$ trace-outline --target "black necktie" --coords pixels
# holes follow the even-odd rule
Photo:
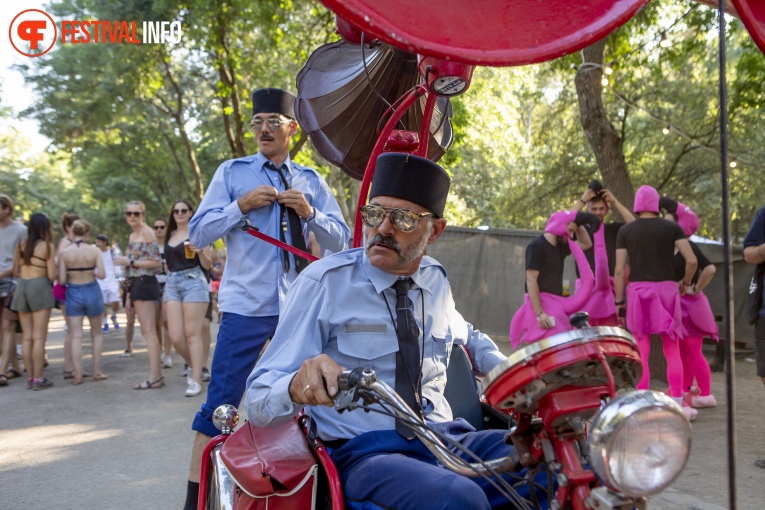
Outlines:
[[[300,250],[308,251],[302,233],[302,225],[299,217],[294,209],[279,204],[280,208],[280,216],[282,225],[280,229],[280,239],[285,242],[284,227],[285,209],[291,236],[291,245]],[[264,166],[269,169],[278,172],[285,190],[289,190],[290,186],[283,171],[285,164],[278,168],[269,161]],[[309,262],[305,259],[301,257],[293,257],[295,261],[295,267],[297,274],[306,268]],[[284,253],[285,267],[285,271],[288,272],[290,268],[290,255],[285,249]]]
[[[397,298],[396,303],[396,332],[399,344],[399,350],[396,356],[395,390],[416,414],[422,417],[422,411],[419,393],[420,383],[420,356],[418,342],[419,330],[411,309],[412,302],[408,297],[408,292],[413,282],[411,278],[397,280],[394,286]],[[396,430],[399,434],[408,439],[415,438],[411,428],[396,420]]]

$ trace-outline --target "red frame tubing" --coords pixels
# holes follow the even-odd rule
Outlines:
[[[419,84],[411,89],[404,95],[400,105],[388,120],[380,134],[369,159],[364,175],[358,200],[354,226],[353,243],[353,247],[357,248],[361,246],[362,238],[362,224],[360,209],[366,203],[374,172],[377,159],[383,152],[389,136],[393,129],[404,114],[420,96],[428,94],[428,88],[423,84]]]
[[[209,441],[205,447],[202,456],[199,485],[198,500],[197,506],[198,510],[205,510],[208,492],[208,480],[210,461],[210,455],[214,447],[221,443],[225,442],[230,435],[226,434],[220,434]]]
[[[315,454],[325,471],[327,475],[328,484],[330,492],[330,499],[332,506],[332,510],[344,510],[344,503],[339,474],[325,446],[321,444],[316,444]]]
[[[428,96],[423,116],[422,124],[420,130],[420,147],[415,151],[415,155],[425,158],[427,158],[427,154],[430,138],[430,126],[432,119],[434,108],[436,103],[437,95],[431,92]],[[447,112],[443,112],[444,117]],[[446,123],[449,120],[445,120]]]
[[[585,503],[590,494],[590,484],[597,482],[593,471],[583,469],[574,444],[576,440],[572,439],[562,440],[556,437],[551,438],[557,461],[561,464],[561,473],[565,474],[568,479],[566,487],[559,486],[556,497],[564,509],[566,501],[569,499],[574,510],[586,510]]]

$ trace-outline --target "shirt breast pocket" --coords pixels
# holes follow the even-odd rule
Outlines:
[[[447,361],[449,357],[453,344],[453,340],[448,327],[444,326],[443,328],[435,328],[432,332],[432,358],[434,363],[440,368],[445,369],[447,365]]]
[[[337,347],[339,352],[348,360],[355,359],[357,364],[356,367],[345,366],[347,368],[366,367],[375,368],[373,361],[384,362],[383,360],[386,356],[394,354],[399,351],[398,341],[395,334],[383,333],[355,333],[353,334],[343,333],[337,335]]]

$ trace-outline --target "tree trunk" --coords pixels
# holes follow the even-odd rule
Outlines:
[[[602,175],[604,187],[608,188],[625,207],[631,209],[634,201],[634,189],[630,180],[623,152],[623,141],[609,120],[603,105],[602,96],[602,67],[607,37],[582,50],[582,65],[577,73],[575,81],[580,110],[580,119],[588,141],[595,155],[597,163]]]
[[[194,149],[187,135],[182,118],[178,117],[177,116],[176,121],[187,155],[194,178],[194,197],[197,203],[201,202],[203,194],[201,170],[196,158]]]

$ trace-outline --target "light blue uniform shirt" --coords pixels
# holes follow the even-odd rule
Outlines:
[[[269,243],[254,237],[240,230],[242,213],[236,200],[262,185],[272,186],[281,192],[285,190],[278,172],[264,168],[267,158],[259,153],[252,156],[226,161],[218,168],[197,211],[189,223],[189,236],[192,243],[198,247],[206,246],[223,236],[227,247],[227,263],[222,279],[218,297],[220,310],[245,316],[258,317],[279,315],[288,288],[297,275],[293,258],[288,274],[284,270],[284,251]],[[307,245],[309,232],[313,232],[318,243],[325,249],[340,251],[347,247],[350,233],[335,198],[323,178],[314,170],[291,162],[289,157],[285,160],[288,170],[285,175],[292,188],[302,191],[308,203],[315,208],[315,217],[309,222],[301,221]],[[277,201],[269,205],[249,211],[246,216],[262,232],[279,240],[281,225],[280,208]],[[291,238],[288,230],[285,235],[288,244]]]
[[[374,369],[378,377],[395,389],[395,368],[398,345],[394,324],[396,297],[392,286],[398,277],[372,266],[363,249],[355,249],[332,255],[314,263],[301,273],[290,290],[274,337],[247,381],[246,404],[248,417],[257,427],[283,423],[295,416],[303,406],[293,404],[287,387],[303,361],[325,353],[345,369],[365,367]],[[456,311],[445,269],[432,258],[423,257],[420,267],[412,276],[414,283],[408,294],[414,305],[413,313],[420,329],[420,351],[422,356],[422,389],[423,407],[426,420],[440,422],[453,420],[451,408],[443,397],[446,380],[446,368],[454,344],[466,345],[477,372],[485,373],[505,359],[490,338],[476,330]],[[394,418],[358,410],[340,414],[329,406],[309,407],[307,411],[316,421],[319,434],[325,440],[352,438],[368,431],[395,429]]]

